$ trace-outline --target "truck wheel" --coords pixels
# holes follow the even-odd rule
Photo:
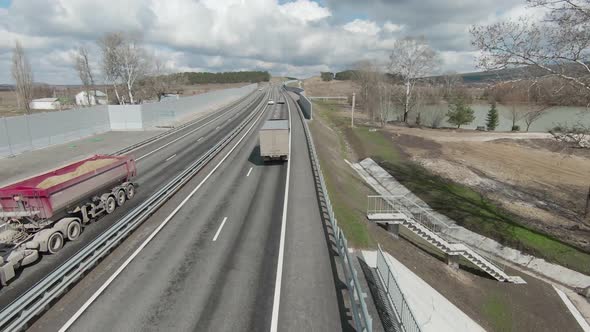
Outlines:
[[[118,191],[116,195],[117,199],[117,204],[118,206],[122,206],[125,203],[126,199],[126,194],[125,190],[122,189]]]
[[[105,205],[105,210],[107,214],[111,214],[115,209],[117,205],[116,201],[114,197],[115,196],[110,195],[106,200]]]
[[[68,240],[72,241],[77,239],[80,236],[81,232],[81,227],[80,223],[76,221],[73,221],[68,224],[67,229],[67,236]]]
[[[62,248],[64,244],[64,240],[63,236],[60,232],[56,231],[49,236],[47,243],[47,248],[49,253],[54,254],[58,252]]]
[[[135,189],[133,184],[128,184],[125,189],[126,190],[127,200],[129,200],[133,198],[135,194]]]

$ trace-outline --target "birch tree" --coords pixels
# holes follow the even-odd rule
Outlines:
[[[121,77],[126,86],[128,96],[131,104],[136,103],[133,95],[133,88],[138,79],[142,77],[146,74],[147,68],[146,54],[139,40],[135,37],[127,36],[119,48],[118,57]]]
[[[402,100],[403,114],[403,121],[407,123],[408,115],[412,110],[414,103],[412,99],[416,97],[414,94],[414,90],[417,80],[430,74],[434,71],[438,64],[438,54],[429,46],[424,38],[418,38],[408,37],[396,41],[390,55],[390,64],[389,69],[390,73],[401,78],[405,89]]]
[[[93,75],[89,61],[88,50],[84,47],[80,47],[77,54],[75,56],[75,67],[78,73],[80,79],[84,87],[86,93],[87,103],[88,106],[92,105],[92,100],[96,101],[96,95],[95,84]]]
[[[15,82],[18,107],[22,109],[23,107],[28,115],[30,113],[30,103],[32,99],[33,89],[33,75],[30,64],[27,58],[24,50],[19,40],[16,40],[14,50],[13,48],[12,66],[11,70],[12,72],[12,76]]]

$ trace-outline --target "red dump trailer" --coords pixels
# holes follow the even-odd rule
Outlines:
[[[34,262],[38,257],[38,252],[57,253],[63,246],[65,241],[78,239],[84,225],[104,214],[109,214],[135,195],[135,186],[131,180],[136,174],[135,160],[130,156],[118,156],[96,155],[60,168],[0,188],[0,224],[4,224],[0,230],[0,281],[4,284],[14,276],[14,268]]]

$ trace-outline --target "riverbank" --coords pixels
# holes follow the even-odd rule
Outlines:
[[[590,274],[590,260],[589,249],[590,227],[576,219],[584,202],[585,192],[582,185],[590,176],[590,159],[578,156],[568,156],[542,149],[529,147],[512,140],[508,143],[492,141],[435,141],[438,130],[428,130],[432,138],[424,138],[425,130],[387,126],[383,129],[367,126],[361,116],[356,119],[357,128],[351,130],[349,116],[344,107],[336,104],[318,103],[318,108],[325,110],[319,114],[335,125],[331,129],[341,132],[357,160],[368,156],[379,161],[399,181],[414,192],[434,208],[454,219],[467,228],[515,248],[586,274]],[[421,135],[411,135],[412,130]],[[453,134],[458,136],[464,133],[460,132]]]

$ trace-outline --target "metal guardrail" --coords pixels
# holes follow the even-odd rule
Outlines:
[[[0,331],[12,331],[24,329],[30,321],[50,307],[51,303],[67,291],[69,286],[81,279],[86,271],[92,269],[105,256],[120,243],[136,228],[147,219],[161,206],[198,173],[212,159],[235,138],[260,110],[266,108],[266,103],[262,102],[257,107],[243,122],[186,169],[116,223],[101,234],[96,239],[80,250],[72,257],[52,272],[5,308],[0,314]]]
[[[303,119],[304,131],[306,136],[314,173],[319,177],[322,195],[324,196],[325,201],[329,217],[329,220],[333,230],[338,252],[343,261],[343,269],[345,273],[346,283],[350,296],[354,324],[357,331],[372,331],[372,318],[369,313],[364,299],[365,295],[362,291],[353,262],[349,254],[347,245],[347,241],[343,232],[338,226],[337,220],[330,200],[329,195],[321,169],[319,160],[307,122]]]
[[[401,289],[395,277],[389,264],[386,260],[380,245],[379,244],[377,254],[377,271],[383,285],[384,285],[390,304],[393,308],[402,327],[404,332],[420,332],[421,330],[410,307],[409,306]]]

